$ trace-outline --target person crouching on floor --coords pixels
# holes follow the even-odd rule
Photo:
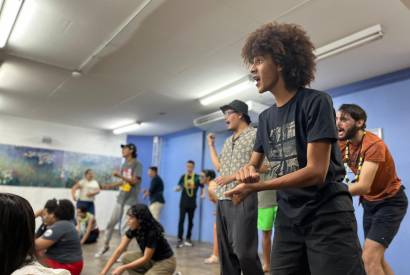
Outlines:
[[[175,271],[176,267],[176,259],[172,250],[164,235],[164,228],[154,218],[146,205],[138,204],[131,207],[127,212],[129,229],[119,245],[99,275],[106,275],[112,266],[127,248],[133,238],[135,238],[142,252],[128,252],[123,255],[123,264],[112,271],[112,275],[120,275],[127,271],[131,275],[147,274],[145,275],[166,274],[172,275]]]

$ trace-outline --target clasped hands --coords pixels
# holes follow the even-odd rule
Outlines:
[[[231,190],[224,193],[225,197],[230,197],[235,204],[239,204],[242,201],[253,191],[252,184],[260,182],[260,174],[258,173],[253,165],[246,165],[231,176],[221,176],[215,179],[216,183],[220,186],[224,186],[230,182],[235,181],[239,184]]]

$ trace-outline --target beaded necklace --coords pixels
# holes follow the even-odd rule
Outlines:
[[[194,194],[195,180],[195,174],[192,175],[190,179],[188,179],[188,174],[185,174],[184,177],[184,186],[186,193],[188,196],[188,197],[192,198]]]
[[[357,167],[355,175],[355,179],[350,183],[353,183],[358,182],[361,171],[364,161],[364,157],[361,153],[364,138],[366,134],[366,132],[364,132],[360,143],[360,147],[358,153],[359,155],[357,159],[356,157],[356,162],[354,167]],[[346,147],[345,151],[344,162],[345,169],[347,170],[348,166],[348,164],[350,161],[350,146],[351,142],[349,139],[346,143]],[[344,181],[349,184],[349,180],[346,174]]]

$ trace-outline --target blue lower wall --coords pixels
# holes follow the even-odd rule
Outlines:
[[[174,190],[179,180],[180,176],[186,172],[186,163],[189,159],[195,161],[196,165],[196,173],[200,173],[202,165],[203,144],[202,143],[202,131],[191,129],[186,131],[164,136],[162,138],[162,145],[160,167],[160,176],[164,179],[165,188],[164,195],[166,200],[166,204],[162,212],[161,221],[168,235],[169,234],[175,236],[177,235],[179,211],[180,193],[175,192]],[[200,206],[201,202],[198,194],[197,208],[194,219],[194,226],[192,236],[193,240],[199,240],[200,224]],[[185,224],[184,236],[185,238],[186,226]],[[187,217],[185,222],[187,224]]]

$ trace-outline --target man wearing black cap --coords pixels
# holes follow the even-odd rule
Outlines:
[[[122,224],[121,233],[125,233],[127,225],[126,220],[126,213],[130,206],[136,204],[138,199],[138,195],[141,183],[142,167],[141,163],[136,159],[137,155],[137,149],[135,145],[131,143],[127,144],[121,145],[122,151],[122,155],[124,159],[120,172],[114,172],[112,175],[121,181],[114,183],[105,185],[103,189],[111,189],[119,187],[119,192],[117,197],[117,201],[105,231],[105,237],[103,249],[95,255],[97,258],[109,250],[109,245],[115,225],[121,222]]]
[[[228,130],[232,131],[233,135],[226,139],[219,157],[215,147],[215,137],[211,132],[208,136],[208,142],[212,163],[221,175],[216,181],[220,184],[216,191],[218,199],[217,214],[217,235],[219,250],[221,275],[233,275],[237,274],[250,275],[259,275],[263,274],[262,268],[257,251],[258,245],[257,222],[257,195],[256,193],[246,198],[240,205],[234,205],[231,199],[225,196],[224,193],[234,188],[237,184],[234,178],[228,177],[249,162],[256,137],[256,129],[250,126],[251,121],[248,112],[248,107],[246,103],[238,100],[234,100],[229,104],[221,107]]]

